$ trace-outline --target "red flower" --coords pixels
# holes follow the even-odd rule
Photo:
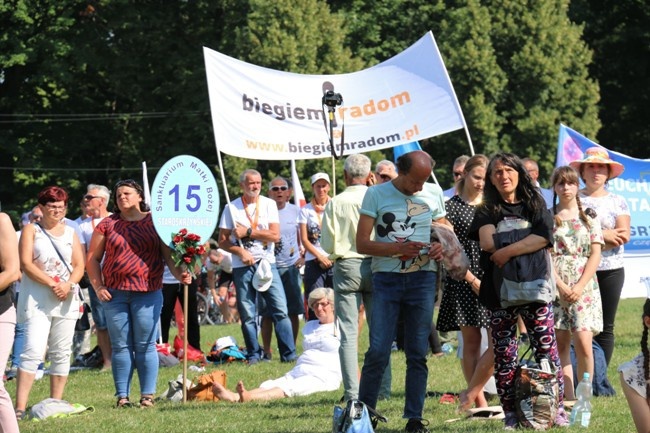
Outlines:
[[[183,259],[184,262],[189,264],[190,263],[192,262],[192,257],[190,256],[184,256]]]
[[[199,236],[195,234],[191,233],[187,235],[186,238],[189,241],[196,242],[200,241],[200,236]]]
[[[178,233],[178,235],[183,236],[187,235],[187,229],[183,228],[185,229],[181,229]]]
[[[204,246],[202,245],[200,245],[197,250],[197,254],[201,255],[205,254],[206,251]]]
[[[186,248],[186,252],[188,255],[192,255],[196,254],[196,249],[193,247],[191,246]]]
[[[182,243],[184,239],[183,236],[177,235],[173,237],[173,242],[174,244],[178,244]]]

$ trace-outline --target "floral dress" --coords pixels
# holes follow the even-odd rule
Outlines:
[[[568,286],[573,286],[580,278],[584,271],[585,266],[591,254],[591,244],[595,242],[604,244],[601,227],[597,220],[589,219],[590,227],[578,218],[563,221],[553,229],[554,244],[552,251],[552,258],[557,274]],[[596,275],[587,283],[579,300],[571,305],[558,297],[554,303],[555,323],[556,329],[569,330],[573,332],[580,331],[590,331],[597,335],[603,328],[602,306],[600,293]]]
[[[620,365],[618,369],[618,373],[622,373],[623,379],[631,388],[644,398],[646,398],[646,381],[644,373],[644,357],[642,352],[633,359]]]

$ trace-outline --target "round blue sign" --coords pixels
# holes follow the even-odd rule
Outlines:
[[[220,208],[219,191],[214,177],[210,169],[198,158],[188,155],[181,155],[171,159],[164,164],[159,171],[152,186],[151,195],[151,211],[155,228],[158,234],[165,244],[169,244],[172,239],[172,235],[182,229],[201,237],[201,243],[205,243],[212,235],[216,227]]]

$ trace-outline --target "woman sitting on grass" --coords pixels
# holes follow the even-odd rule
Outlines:
[[[338,390],[342,379],[338,352],[340,344],[339,337],[334,320],[334,291],[329,288],[316,288],[309,295],[308,302],[309,306],[315,313],[318,319],[306,323],[302,331],[303,335],[303,352],[297,360],[296,365],[286,374],[280,378],[263,382],[258,389],[246,390],[243,381],[239,381],[236,388],[237,393],[231,391],[219,384],[215,384],[212,392],[222,400],[232,402],[244,402],[256,400],[268,400],[307,395],[317,392]]]
[[[641,346],[642,352],[637,357],[621,365],[618,369],[620,376],[622,389],[626,398],[638,433],[650,433],[650,366],[649,368],[650,356],[648,342],[648,331],[650,327],[650,299],[646,299],[643,309],[643,332],[641,340]]]

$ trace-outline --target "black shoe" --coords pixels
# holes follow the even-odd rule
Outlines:
[[[403,432],[410,433],[430,433],[430,430],[425,426],[429,425],[429,421],[424,419],[412,418],[408,422]]]

